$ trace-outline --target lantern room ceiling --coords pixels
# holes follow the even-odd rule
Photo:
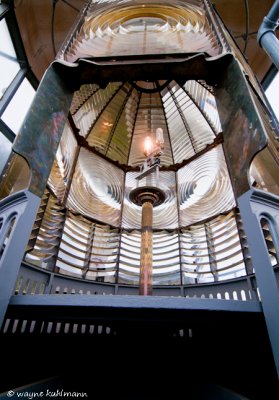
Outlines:
[[[45,71],[54,58],[54,56],[66,38],[80,11],[88,1],[84,0],[60,0],[56,1],[48,0],[41,1],[35,0],[14,0],[15,10],[22,38],[31,67],[36,76],[41,79]],[[247,16],[244,0],[215,0],[213,4],[242,51],[246,49],[246,54],[248,61],[260,82],[263,79],[272,64],[266,53],[259,46],[256,39],[256,34],[263,19],[273,4],[273,0],[260,1],[254,0],[249,0],[249,31],[246,27]],[[248,32],[248,40],[245,45],[245,39]]]

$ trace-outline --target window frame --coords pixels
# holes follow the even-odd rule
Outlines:
[[[2,120],[2,115],[10,103],[25,78],[26,78],[34,89],[36,91],[38,87],[39,83],[29,64],[23,43],[14,9],[14,4],[13,0],[7,0],[6,2],[0,4],[0,20],[5,19],[9,32],[20,67],[19,71],[8,87],[0,100],[0,134],[3,134],[12,144],[17,134]]]

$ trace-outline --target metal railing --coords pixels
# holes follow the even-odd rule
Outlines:
[[[64,276],[48,271],[44,271],[40,268],[23,263],[20,269],[14,292],[17,295],[31,295],[50,294],[48,295],[58,294],[109,295],[138,295],[138,286],[92,282],[81,279]],[[256,301],[260,300],[256,282],[255,274],[244,277],[213,283],[193,285],[171,286],[153,286],[153,296],[164,296],[175,297],[196,298],[219,299],[250,301]],[[278,283],[279,281],[279,268],[277,264],[275,268]]]

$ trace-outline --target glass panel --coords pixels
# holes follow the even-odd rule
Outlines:
[[[76,92],[72,106],[72,111],[74,120],[80,130],[80,134],[87,138],[88,143],[109,158],[122,164],[127,164],[133,166],[138,166],[142,164],[145,158],[143,148],[144,139],[147,135],[154,136],[157,128],[162,128],[164,139],[164,148],[160,158],[162,166],[183,162],[206,148],[207,145],[212,144],[216,136],[220,131],[220,123],[214,96],[210,91],[210,86],[193,81],[188,82],[182,87],[173,80],[168,86],[168,81],[151,82],[137,81],[130,83],[110,83],[105,89],[101,89],[94,85],[83,85],[80,90]]]
[[[180,209],[180,222],[181,226],[186,226],[229,210],[235,206],[235,202],[230,180],[221,144],[219,146],[209,151],[179,170],[177,173],[178,181],[178,193]]]
[[[121,236],[121,244],[120,253],[119,264],[118,283],[124,283],[138,285],[139,283],[139,270],[140,262],[141,240],[141,236],[140,232],[136,231],[130,232],[123,232]]]
[[[10,84],[20,69],[20,66],[16,59],[16,55],[8,29],[5,19],[1,19],[0,22],[0,39],[1,37],[0,46],[0,100],[3,95]]]
[[[213,130],[216,134],[222,131],[217,106],[213,92],[213,88],[208,85],[203,81],[198,81],[200,82],[190,80],[185,83],[184,88],[186,92],[191,98],[203,113]]]
[[[147,135],[153,136],[157,128],[161,128],[163,130],[164,140],[164,150],[162,156],[160,157],[161,161],[161,165],[168,165],[173,164],[173,160],[170,140],[168,132],[168,128],[161,96],[161,93],[145,93],[143,92],[138,94],[140,98],[136,115],[135,123],[129,157],[129,165],[135,166],[142,164],[145,158],[143,150],[143,146],[144,140]],[[152,89],[156,88],[155,82],[146,82],[140,81],[135,84],[142,89]]]
[[[51,189],[56,196],[62,201],[63,201],[66,189],[70,183],[73,171],[75,167],[74,163],[77,152],[77,142],[75,138],[71,128],[68,122],[66,122],[59,145],[57,151],[55,160],[48,180],[48,184]]]
[[[196,225],[183,230],[181,236],[182,269],[183,273],[183,280],[184,284],[201,283],[206,283],[236,278],[245,275],[246,273],[238,232],[233,211],[227,214],[217,217],[203,225]]]
[[[17,134],[22,124],[31,104],[35,94],[35,90],[34,89],[26,78],[25,78],[18,89],[5,111],[2,116],[3,121],[7,124],[14,133]]]
[[[200,282],[201,283],[213,281],[213,277],[210,269],[208,252],[205,229],[203,225],[199,225],[188,228],[187,230],[183,230],[180,237],[181,243],[182,268],[183,274],[183,284],[192,284]]]
[[[87,139],[89,144],[105,155],[116,161],[127,164],[129,150],[134,121],[135,111],[137,107],[137,99],[136,93],[132,94],[133,90],[130,84],[124,84],[117,92],[109,102],[94,125],[89,134]]]
[[[107,161],[87,150],[88,149],[81,148],[67,203],[70,208],[84,215],[114,226],[120,226],[121,208],[123,197],[124,173],[120,168],[118,168]]]
[[[84,22],[79,30],[71,40],[70,44],[64,52],[63,56],[66,61],[75,62],[78,58],[146,54],[154,54],[187,53],[200,52],[213,56],[221,53],[221,49],[215,33],[209,23],[201,0],[193,4],[183,4],[179,1],[160,1],[160,3],[129,4],[123,5],[123,1],[113,1],[113,8],[111,5],[112,1],[94,1],[91,7],[88,7]]]
[[[100,114],[109,102],[113,97],[119,88],[122,83],[109,83],[105,89],[101,89],[96,85],[82,85],[79,91],[75,92],[72,103],[71,108],[71,112],[76,125],[80,130],[80,134],[85,137],[87,137],[94,124],[98,118]]]
[[[201,151],[209,144],[213,143],[215,136],[214,132],[215,127],[209,125],[209,119],[202,107],[198,108],[197,103],[199,106],[196,92],[190,97],[185,89],[173,81],[169,86],[162,91],[162,98],[166,115],[174,160],[175,164],[188,159]],[[196,82],[196,90],[199,86]]]
[[[153,232],[153,272],[152,277],[153,281],[153,285],[180,285],[180,268],[179,245],[177,233],[163,232]],[[123,232],[121,238],[121,245],[119,267],[119,283],[128,283],[138,285],[139,277],[140,257],[141,235],[138,231],[132,231],[131,233]]]
[[[61,273],[70,275],[74,274],[86,279],[113,283],[115,283],[117,256],[118,258],[119,235],[118,231],[103,225],[98,225],[82,217],[73,214],[69,212],[66,220],[60,248],[58,256],[58,261],[57,265],[60,269]]]
[[[6,163],[11,152],[12,143],[0,132],[0,175]]]
[[[279,105],[278,101],[279,85],[279,74],[278,72],[265,92],[270,104],[271,105],[276,116],[279,121]]]
[[[42,199],[41,203],[32,231],[27,248],[27,252],[25,257],[26,261],[43,268],[53,270],[55,263],[60,243],[65,217],[65,209],[59,204],[54,196],[50,195],[47,190]]]
[[[278,135],[276,126],[278,126],[275,120],[271,117],[269,112],[264,105],[264,103],[259,101],[260,97],[256,96],[255,92],[250,89],[250,91],[259,113],[259,117],[263,124],[267,138],[267,146],[259,152],[256,155],[252,160],[250,167],[250,184],[264,190],[268,191],[272,193],[279,194],[279,178],[278,169],[279,165],[278,148]]]

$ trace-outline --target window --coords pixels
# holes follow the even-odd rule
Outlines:
[[[11,151],[12,143],[22,124],[35,94],[35,89],[38,85],[38,81],[30,69],[21,40],[13,7],[12,5],[7,4],[0,6],[0,98],[0,174],[1,174]]]
[[[34,89],[26,78],[25,78],[21,84],[7,107],[2,116],[2,119],[15,134],[17,134],[30,106],[32,101],[35,94],[35,90]]]
[[[0,131],[0,175],[6,163],[8,158],[11,151],[11,143]]]
[[[279,73],[277,73],[266,90],[265,93],[270,104],[278,120],[279,120],[279,100],[278,96],[279,88]]]
[[[20,66],[16,58],[16,54],[12,42],[8,29],[5,19],[1,19],[0,22],[0,35],[1,39],[0,44],[0,99],[2,97],[20,69]]]

